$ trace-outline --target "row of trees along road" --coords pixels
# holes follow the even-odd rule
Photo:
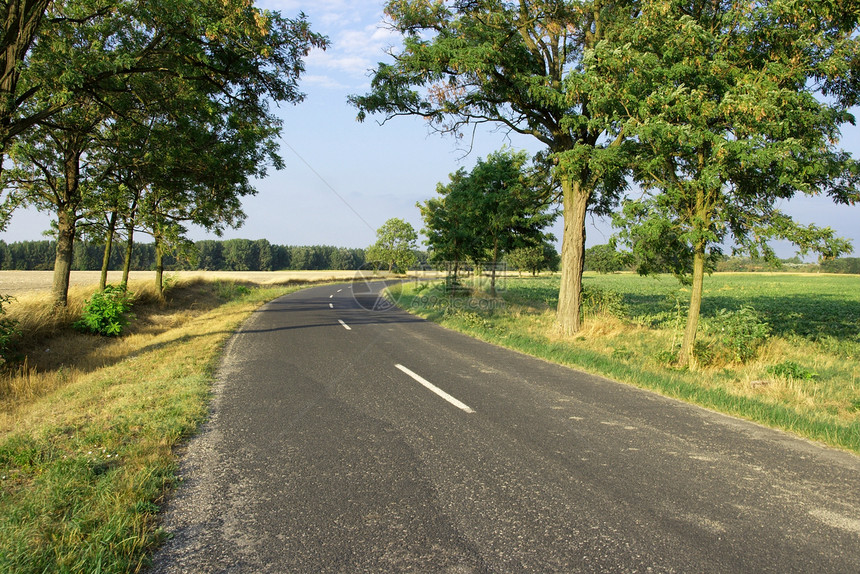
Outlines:
[[[3,27],[0,47],[0,161],[4,199],[0,213],[0,229],[6,225],[15,206],[29,204],[56,215],[57,248],[54,269],[53,298],[56,305],[65,307],[75,239],[83,226],[90,237],[106,241],[105,261],[118,228],[123,231],[129,255],[136,231],[153,236],[157,250],[156,285],[161,292],[164,254],[184,244],[185,225],[193,223],[216,232],[242,222],[241,197],[255,193],[251,179],[264,176],[268,166],[282,167],[275,150],[281,122],[269,111],[271,103],[302,101],[297,83],[310,48],[326,46],[327,39],[311,31],[303,14],[292,20],[240,0],[11,0],[0,5]]]
[[[705,263],[727,240],[748,251],[770,254],[768,241],[785,237],[804,248],[835,255],[848,247],[827,229],[801,225],[776,209],[780,201],[798,193],[827,195],[841,203],[857,201],[858,164],[837,148],[839,126],[854,119],[848,112],[860,96],[860,40],[857,1],[771,0],[744,3],[727,0],[651,0],[607,3],[601,0],[467,0],[450,3],[419,0],[389,0],[384,11],[403,39],[403,48],[391,53],[394,62],[377,65],[368,94],[350,97],[361,121],[369,114],[421,116],[440,132],[457,134],[479,123],[494,123],[543,142],[562,190],[564,229],[562,241],[562,278],[557,312],[559,328],[568,335],[579,330],[586,213],[607,214],[616,211],[634,181],[644,196],[625,207],[617,220],[634,249],[672,248],[687,255],[693,288],[680,362],[692,364]]]
[[[555,218],[556,214],[548,211],[552,196],[552,187],[545,176],[545,170],[527,167],[528,159],[526,152],[512,152],[503,150],[490,155],[486,160],[480,159],[469,174],[463,168],[450,175],[450,182],[446,185],[438,184],[437,189],[438,196],[418,205],[425,225],[424,231],[435,261],[453,262],[453,278],[456,282],[459,262],[469,260],[479,263],[489,263],[491,268],[490,293],[495,296],[496,265],[507,255],[518,249],[537,247],[543,254],[543,244],[555,238],[542,232]],[[517,253],[522,259],[526,253]]]

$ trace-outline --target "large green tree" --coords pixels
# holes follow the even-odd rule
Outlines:
[[[57,113],[28,131],[10,149],[10,157],[15,163],[15,167],[4,174],[4,184],[13,188],[29,203],[56,216],[56,230],[57,241],[52,288],[52,298],[55,306],[66,306],[78,222],[82,218],[86,202],[92,200],[104,175],[103,166],[95,165],[85,160],[85,155],[92,147],[100,126],[106,119],[100,107],[89,102],[80,107]]]
[[[414,265],[417,259],[415,254],[417,234],[411,224],[399,218],[390,218],[377,231],[377,241],[365,251],[369,262],[386,264],[389,272],[396,270],[406,272]]]
[[[858,165],[837,146],[840,124],[853,120],[844,102],[821,97],[821,89],[827,89],[838,61],[857,57],[857,22],[846,27],[826,3],[803,0],[775,0],[749,3],[703,0],[647,0],[640,3],[636,27],[613,29],[591,54],[588,64],[602,79],[602,93],[592,89],[595,110],[603,100],[612,111],[624,110],[611,119],[639,143],[635,159],[635,176],[646,196],[629,203],[616,222],[624,228],[622,235],[645,262],[660,253],[662,261],[674,261],[675,272],[691,274],[691,300],[679,360],[683,364],[695,365],[693,351],[701,306],[706,265],[727,242],[754,255],[774,256],[769,241],[782,238],[832,257],[849,246],[829,229],[800,224],[779,209],[781,202],[797,194],[827,195],[839,203],[857,202]]]
[[[245,117],[243,108],[230,107],[208,117],[200,117],[189,109],[189,114],[158,125],[149,137],[152,148],[143,162],[138,162],[136,170],[136,184],[140,186],[136,214],[132,221],[134,227],[149,234],[155,239],[157,256],[156,267],[156,291],[162,293],[163,257],[175,249],[185,249],[189,243],[185,237],[187,224],[198,225],[219,235],[227,227],[238,227],[244,220],[241,199],[256,192],[251,180],[264,176],[268,165],[280,166],[280,159],[275,152],[276,126],[268,125],[257,117]]]
[[[547,186],[541,170],[527,167],[528,155],[524,152],[512,152],[505,150],[488,155],[486,160],[480,158],[470,173],[466,174],[461,170],[451,176],[449,185],[436,187],[440,197],[429,200],[419,207],[424,218],[427,242],[437,256],[441,255],[472,259],[478,263],[491,263],[491,293],[495,294],[496,274],[497,265],[506,254],[519,247],[539,244],[547,237],[542,231],[555,219],[555,214],[548,211],[548,204],[552,198],[551,187]]]
[[[467,176],[464,168],[449,175],[448,185],[437,184],[437,197],[431,198],[422,203],[417,204],[424,222],[423,232],[427,238],[426,243],[430,248],[432,261],[438,265],[446,265],[455,283],[457,281],[461,262],[465,262],[473,250],[472,243],[475,237],[467,224],[467,214],[448,207],[449,203],[447,199],[454,189],[464,186],[464,181]]]
[[[562,242],[562,275],[557,315],[562,332],[572,333],[580,329],[583,260],[587,212],[606,213],[625,184],[624,137],[607,138],[607,116],[595,120],[590,107],[590,72],[583,57],[601,41],[609,28],[630,24],[629,10],[623,2],[540,0],[476,0],[452,3],[421,0],[390,0],[384,10],[395,28],[403,37],[403,48],[392,55],[393,63],[380,63],[375,70],[369,94],[351,97],[351,102],[358,107],[360,120],[373,113],[383,114],[386,119],[401,115],[421,116],[442,132],[459,133],[478,124],[492,123],[535,138],[546,146],[562,188],[564,227]]]

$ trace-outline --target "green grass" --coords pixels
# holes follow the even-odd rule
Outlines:
[[[215,283],[199,283],[190,287],[197,310],[190,313],[185,302],[174,308],[135,309],[139,317],[154,314],[152,323],[174,325],[154,332],[147,328],[115,341],[92,338],[90,345],[123,345],[122,358],[110,360],[108,366],[76,372],[65,385],[3,410],[0,425],[0,572],[139,572],[146,566],[149,553],[161,542],[165,534],[158,529],[156,516],[163,498],[175,483],[177,466],[175,447],[195,431],[206,416],[213,373],[224,342],[249,313],[261,304],[299,287],[256,288]],[[181,297],[183,289],[179,285],[173,294]],[[67,333],[65,338],[79,338],[83,335]]]
[[[642,277],[630,274],[585,275],[585,322],[581,334],[568,338],[558,335],[554,323],[560,277],[505,278],[499,298],[493,300],[479,291],[471,297],[446,297],[440,288],[411,284],[391,293],[403,307],[440,324],[496,344],[758,422],[860,454],[860,277],[843,275],[734,274],[728,273],[707,277],[697,350],[701,365],[697,370],[678,369],[672,361],[685,324],[689,291],[672,276]],[[728,317],[744,308],[752,310],[755,317],[766,325],[770,334],[746,362],[739,362],[736,352],[738,340],[727,337]]]

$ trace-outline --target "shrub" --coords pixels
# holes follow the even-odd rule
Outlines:
[[[442,316],[458,319],[470,328],[479,328],[489,330],[494,328],[494,324],[486,319],[476,312],[463,309],[456,306],[447,306]],[[474,305],[479,305],[476,301]]]
[[[814,371],[791,361],[785,361],[785,362],[774,365],[767,368],[767,372],[772,375],[789,379],[810,381],[816,379],[819,375]]]
[[[710,345],[703,341],[699,340],[694,342],[693,355],[700,366],[708,366],[714,363],[717,358],[716,352],[712,345]]]
[[[669,349],[665,349],[658,352],[654,355],[654,359],[660,364],[669,367],[676,365],[678,358],[678,351],[674,349],[670,350]]]
[[[745,306],[736,311],[720,310],[712,324],[720,343],[731,360],[741,363],[745,363],[756,356],[759,348],[767,339],[771,331],[770,325],[751,307]]]
[[[237,284],[234,282],[227,282],[217,281],[215,285],[216,287],[216,292],[219,298],[225,301],[232,301],[245,296],[251,293],[251,289],[244,285]]]
[[[616,291],[592,286],[583,287],[582,301],[583,309],[585,313],[596,315],[604,314],[622,319],[626,317],[628,313],[623,300],[623,295]]]
[[[10,359],[11,346],[14,341],[20,334],[18,327],[18,322],[5,316],[6,313],[5,306],[14,298],[7,295],[0,295],[0,367],[8,363]]]
[[[107,336],[119,336],[133,316],[129,312],[133,304],[133,294],[123,286],[109,286],[102,291],[95,293],[86,301],[81,319],[73,324],[79,331]]]

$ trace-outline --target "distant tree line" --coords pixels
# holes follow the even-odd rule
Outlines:
[[[206,240],[195,242],[193,248],[165,257],[165,270],[255,271],[304,270],[356,270],[369,266],[366,249],[338,247],[329,245],[293,246],[272,244],[267,240],[230,239],[226,240]],[[796,257],[779,260],[779,265],[762,259],[723,256],[714,266],[715,271],[753,272],[760,271],[791,271],[860,274],[860,257],[844,257],[816,263],[805,262]],[[0,270],[52,270],[57,243],[52,240],[13,242],[0,241]],[[541,247],[515,249],[504,258],[507,269],[534,272],[559,270],[559,255],[553,246],[545,242]],[[597,245],[587,249],[585,255],[585,270],[606,273],[636,270],[636,264],[628,255],[617,251],[608,245]],[[72,270],[97,270],[101,268],[104,246],[94,242],[81,241],[75,245]],[[133,248],[131,269],[136,270],[154,270],[156,265],[156,247],[154,243],[136,243]],[[114,249],[111,254],[109,270],[122,270],[124,254],[121,249]],[[415,250],[415,265],[422,267],[433,266],[431,253]],[[671,269],[666,268],[662,272],[670,273]]]
[[[289,246],[272,244],[267,240],[230,239],[226,240],[206,240],[195,242],[191,248],[175,253],[164,255],[164,269],[170,270],[257,271],[296,270],[344,270],[359,269],[366,264],[365,249],[326,246]],[[6,243],[0,240],[0,270],[53,270],[57,242],[51,240]],[[75,243],[72,270],[101,270],[105,246],[94,242],[82,241]],[[135,243],[132,250],[131,270],[155,270],[157,263],[156,243]],[[115,248],[110,255],[109,270],[119,270],[123,268],[124,250]],[[418,258],[426,260],[426,255],[417,254]]]
[[[831,273],[856,274],[860,274],[860,258],[856,257],[847,257],[843,258],[839,258],[822,262],[820,266],[821,271]]]
[[[258,271],[304,270],[356,270],[373,266],[374,262],[368,258],[368,249],[339,247],[327,245],[295,246],[271,244],[267,239],[199,240],[184,250],[164,256],[165,270]],[[52,240],[14,242],[8,243],[0,239],[0,270],[53,270],[56,242]],[[508,269],[536,272],[544,270],[558,271],[558,254],[550,244],[541,246],[541,256],[530,256],[528,249],[516,250],[505,258]],[[96,242],[80,241],[75,244],[72,271],[95,271],[101,269],[105,246]],[[156,243],[135,243],[131,254],[131,270],[154,270],[157,264]],[[415,249],[411,267],[433,268],[432,253]],[[110,255],[109,270],[121,271],[124,263],[124,249],[114,248]]]

